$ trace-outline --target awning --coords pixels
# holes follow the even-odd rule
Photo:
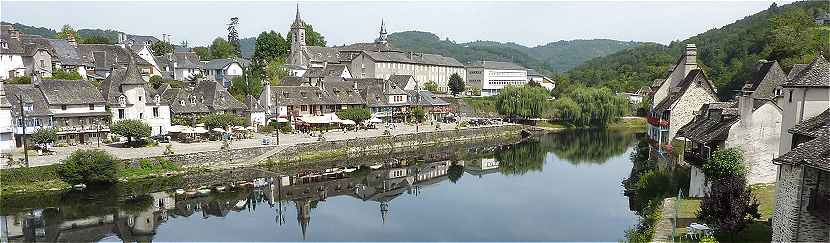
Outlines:
[[[198,127],[194,129],[193,128],[193,133],[207,133],[208,131],[208,130],[202,127]]]
[[[373,123],[380,123],[384,122],[380,119],[376,117],[374,117],[370,119],[369,118],[368,122]]]
[[[186,127],[187,128],[186,126],[178,125],[172,125],[168,130],[168,132],[174,133],[178,133],[183,131]]]
[[[341,119],[341,123],[345,125],[355,125],[356,123],[354,121],[346,119],[342,120]]]
[[[227,132],[223,129],[221,128],[220,128],[213,128],[212,131],[223,133]]]

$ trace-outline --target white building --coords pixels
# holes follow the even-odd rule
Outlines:
[[[244,68],[248,66],[249,62],[245,60],[232,58],[225,58],[223,59],[215,59],[211,60],[204,64],[205,71],[204,76],[209,80],[216,81],[222,83],[225,88],[230,87],[230,83],[233,78],[242,76]]]
[[[539,84],[543,87],[547,89],[548,91],[552,91],[555,88],[556,84],[554,81],[547,77],[546,77],[537,71],[533,69],[528,69],[527,71],[528,79],[530,82],[534,82]]]
[[[466,67],[467,79],[467,87],[481,90],[481,96],[492,96],[496,95],[505,87],[509,85],[518,86],[522,86],[528,83],[529,79],[527,69],[516,64],[508,62],[486,61],[480,61]]]
[[[791,134],[786,131],[791,128],[805,120],[806,120],[819,114],[830,107],[830,83],[828,83],[828,73],[830,73],[830,65],[826,59],[820,54],[808,66],[800,65],[794,66],[789,76],[792,78],[782,85],[782,89],[783,101],[780,103],[784,111],[783,117],[784,117],[781,127],[781,141],[779,149],[779,154],[784,154],[788,152],[797,144],[804,141],[796,141]]]
[[[145,122],[152,127],[152,135],[166,134],[171,124],[170,108],[166,101],[155,91],[141,75],[139,69],[135,64],[134,58],[129,58],[127,67],[115,70],[104,81],[101,86],[103,97],[106,101],[111,112],[112,122],[128,119],[137,119]]]
[[[12,78],[24,76],[26,69],[23,59],[24,52],[24,48],[20,40],[20,34],[9,25],[3,25],[2,35],[0,35],[0,80],[10,79]]]
[[[11,108],[12,108],[5,94],[5,82],[0,81],[0,154],[6,153],[10,153],[14,148],[14,133],[12,121]]]

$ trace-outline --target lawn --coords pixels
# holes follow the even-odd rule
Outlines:
[[[774,211],[775,189],[775,184],[760,184],[751,186],[753,193],[760,204],[759,209],[762,218],[750,225],[741,232],[736,235],[724,236],[719,236],[718,240],[721,242],[768,242],[771,238],[771,229],[767,224],[767,220],[772,217]],[[692,198],[680,199],[680,205],[678,209],[678,224],[677,235],[682,235],[686,233],[685,227],[692,222],[697,222],[696,215],[700,207],[700,199]]]

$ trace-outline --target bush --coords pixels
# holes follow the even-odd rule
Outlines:
[[[31,137],[32,141],[36,144],[43,145],[45,145],[41,148],[45,150],[45,146],[46,144],[51,143],[57,140],[57,133],[56,129],[52,128],[41,128],[36,131]]]
[[[140,120],[126,119],[117,122],[111,126],[111,132],[115,134],[123,136],[128,138],[128,144],[131,144],[133,138],[138,138],[147,137],[151,135],[152,129],[148,124]]]
[[[761,217],[758,208],[759,204],[752,194],[750,189],[746,187],[746,183],[745,178],[741,175],[732,175],[714,180],[710,192],[706,194],[701,202],[700,209],[697,216],[700,220],[714,226],[718,233],[728,235],[738,233],[755,220]]]
[[[430,80],[430,81],[425,82],[423,86],[424,89],[429,91],[435,93],[439,91],[439,89],[438,85],[434,82]]]
[[[703,166],[702,170],[708,180],[712,181],[736,175],[742,175],[744,171],[742,152],[741,149],[733,148],[722,150],[717,150]]]
[[[140,176],[144,176],[152,174],[159,174],[171,171],[175,171],[178,170],[178,166],[168,160],[159,158],[160,159],[143,159],[139,161],[139,167],[130,167],[123,170],[121,174],[128,177]]]
[[[96,149],[86,150],[81,149],[74,152],[66,159],[62,161],[62,163],[58,170],[58,174],[63,181],[72,184],[78,184],[82,183],[91,185],[98,184],[111,184],[117,181],[117,177],[118,167],[116,163],[117,158],[105,151]]]

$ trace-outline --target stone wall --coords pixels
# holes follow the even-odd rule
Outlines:
[[[822,218],[812,213],[807,209],[810,202],[810,195],[818,186],[819,173],[826,173],[812,168],[799,166],[785,165],[781,165],[780,172],[780,179],[778,180],[774,215],[772,220],[773,242],[792,242],[796,241],[813,242],[826,242],[830,241],[830,219]]]
[[[507,125],[503,126],[469,128],[465,129],[451,129],[440,131],[377,137],[295,144],[286,147],[268,159],[281,162],[292,162],[300,160],[312,160],[345,155],[356,156],[364,156],[390,154],[403,152],[425,146],[445,146],[466,141],[490,138],[511,134],[518,135],[524,127],[517,125]],[[254,165],[257,161],[251,160],[274,149],[278,149],[281,145],[273,145],[225,150],[219,150],[161,156],[150,158],[164,158],[182,167],[207,167],[219,165],[238,164]],[[125,163],[135,166],[141,160],[146,158],[125,159]]]

